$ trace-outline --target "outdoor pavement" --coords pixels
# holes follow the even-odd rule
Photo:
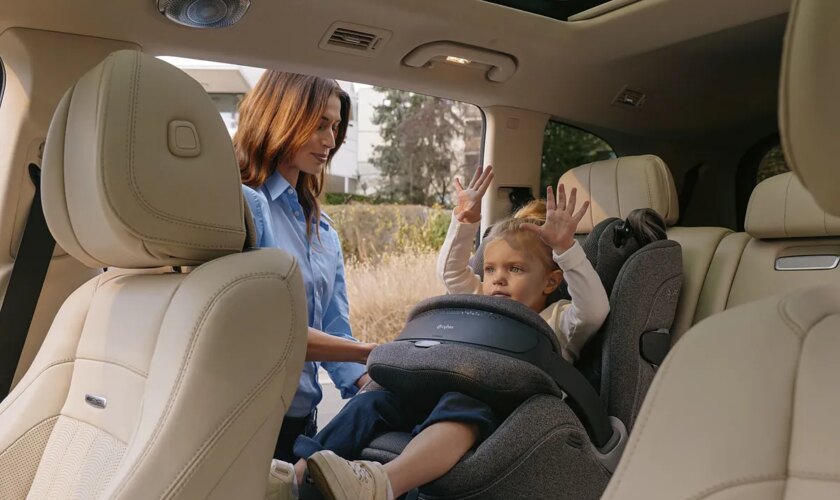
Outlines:
[[[319,369],[319,381],[322,386],[323,392],[323,398],[321,402],[318,406],[318,415],[317,417],[318,429],[322,429],[340,410],[348,400],[342,399],[340,393],[335,387],[325,370]]]

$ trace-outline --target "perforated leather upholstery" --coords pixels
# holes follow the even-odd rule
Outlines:
[[[74,256],[92,265],[155,269],[115,269],[94,278],[73,293],[62,306],[36,358],[13,392],[0,405],[0,498],[5,500],[55,498],[166,499],[264,498],[267,469],[284,412],[297,387],[305,349],[307,321],[302,280],[295,260],[280,250],[264,249],[240,253],[246,237],[243,202],[230,140],[212,104],[199,85],[168,64],[137,52],[116,52],[86,75],[62,100],[49,131],[43,169],[45,213],[59,244]],[[169,124],[175,119],[192,124],[201,147],[192,157],[177,156],[168,143]],[[198,265],[189,273],[168,272],[165,265]],[[180,136],[180,147],[195,143]]]
[[[840,457],[836,422],[840,397],[833,384],[840,374],[840,287],[835,283],[799,289],[736,307],[706,319],[686,334],[674,349],[659,372],[645,402],[625,454],[603,498],[607,499],[675,499],[680,498],[820,500],[840,497]],[[840,205],[827,193],[836,189],[840,176],[832,156],[825,156],[828,144],[802,139],[810,130],[835,131],[840,126],[839,101],[819,80],[825,78],[836,87],[840,73],[840,34],[835,25],[840,16],[840,3],[815,0],[794,1],[790,16],[784,56],[781,129],[786,147],[791,144],[798,164],[795,171],[823,210],[836,214]],[[822,63],[818,70],[810,64],[816,60]],[[820,107],[811,105],[820,97]]]

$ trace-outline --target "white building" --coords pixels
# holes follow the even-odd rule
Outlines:
[[[374,148],[382,142],[378,126],[373,124],[374,107],[384,102],[384,95],[378,92],[371,86],[339,81],[339,85],[350,95],[353,109],[344,144],[333,159],[326,179],[325,192],[336,193],[374,194],[381,179],[379,172],[370,161]],[[220,113],[231,136],[235,133],[238,122],[237,108],[242,98],[256,83],[265,70],[258,68],[172,57],[161,58],[182,69],[200,83],[212,98]],[[477,108],[472,108],[465,118],[465,138],[459,138],[455,148],[462,160],[459,165],[453,165],[453,171],[463,165],[473,168],[479,161],[482,124],[481,115]]]

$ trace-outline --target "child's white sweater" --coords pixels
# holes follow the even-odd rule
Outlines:
[[[563,272],[572,300],[561,300],[550,305],[540,313],[556,334],[562,349],[562,355],[567,361],[574,362],[578,359],[581,348],[587,341],[602,325],[609,311],[609,301],[600,279],[579,244],[575,242],[571,248],[561,254],[553,253],[553,258]],[[455,294],[480,294],[482,289],[481,280],[468,265],[479,223],[460,223],[453,215],[445,241],[439,255],[437,265],[437,274],[449,292]]]

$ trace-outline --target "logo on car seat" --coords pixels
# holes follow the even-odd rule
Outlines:
[[[90,405],[96,408],[100,409],[104,409],[108,403],[106,398],[89,394],[85,394],[85,402]]]

